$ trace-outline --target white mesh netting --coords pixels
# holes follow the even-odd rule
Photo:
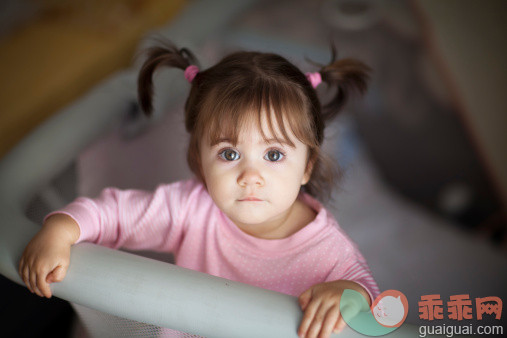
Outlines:
[[[84,326],[89,336],[94,337],[180,337],[185,338],[200,337],[195,335],[194,335],[156,326],[119,317],[92,309],[76,304],[72,304],[73,307]]]

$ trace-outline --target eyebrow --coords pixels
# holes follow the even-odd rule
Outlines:
[[[283,139],[270,138],[272,139],[267,139],[266,142],[270,144],[273,143],[277,143],[288,146],[292,148],[296,148],[294,147],[296,146]]]
[[[294,145],[283,139],[269,138],[271,139],[266,139],[265,142],[270,144],[275,143],[277,143],[288,146],[288,147],[295,148],[295,145]],[[218,139],[214,142],[212,142],[211,146],[214,146],[221,143],[230,143],[235,145],[233,141],[232,143],[232,140],[228,138],[221,138],[219,139]]]
[[[216,140],[215,139],[212,143],[211,141],[211,146],[214,146],[221,143],[229,143],[234,144],[231,139],[227,138],[220,138]]]

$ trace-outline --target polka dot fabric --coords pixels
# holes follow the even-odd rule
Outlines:
[[[64,213],[74,218],[81,228],[80,241],[89,241],[113,248],[174,252],[177,265],[217,276],[292,295],[297,296],[313,285],[327,281],[342,279],[352,280],[362,285],[370,294],[372,301],[379,294],[379,290],[363,257],[355,245],[339,226],[333,216],[317,201],[307,194],[301,194],[299,198],[318,213],[313,222],[289,237],[275,240],[260,239],[244,233],[218,209],[202,184],[194,180],[187,180],[157,187],[153,192],[107,188],[95,199],[79,198],[58,212]]]

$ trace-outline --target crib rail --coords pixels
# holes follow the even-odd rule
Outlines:
[[[53,295],[68,301],[124,318],[210,337],[295,337],[302,314],[294,297],[215,277],[151,259],[82,242],[71,249],[71,263],[65,281],[51,285]],[[136,99],[135,91],[136,69],[117,74],[98,86],[84,97],[43,124],[3,158],[0,165],[0,273],[16,283],[23,284],[17,273],[17,265],[23,249],[40,227],[26,217],[24,211],[29,200],[57,174],[70,164],[78,153],[105,131],[126,112]],[[227,21],[253,1],[222,0],[218,1],[195,1],[168,27],[158,33],[175,41],[192,42],[197,45],[211,32],[218,32]],[[404,326],[392,335],[400,337],[415,333],[412,326]],[[207,20],[191,25],[196,11],[207,13]],[[340,337],[357,337],[362,336],[347,328]],[[176,88],[166,99],[177,96],[180,92]]]

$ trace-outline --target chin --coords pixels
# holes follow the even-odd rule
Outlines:
[[[240,216],[238,217],[230,218],[236,223],[240,223],[248,226],[252,226],[252,227],[262,223],[266,221],[266,218],[264,217],[254,217],[256,216],[245,217]]]

